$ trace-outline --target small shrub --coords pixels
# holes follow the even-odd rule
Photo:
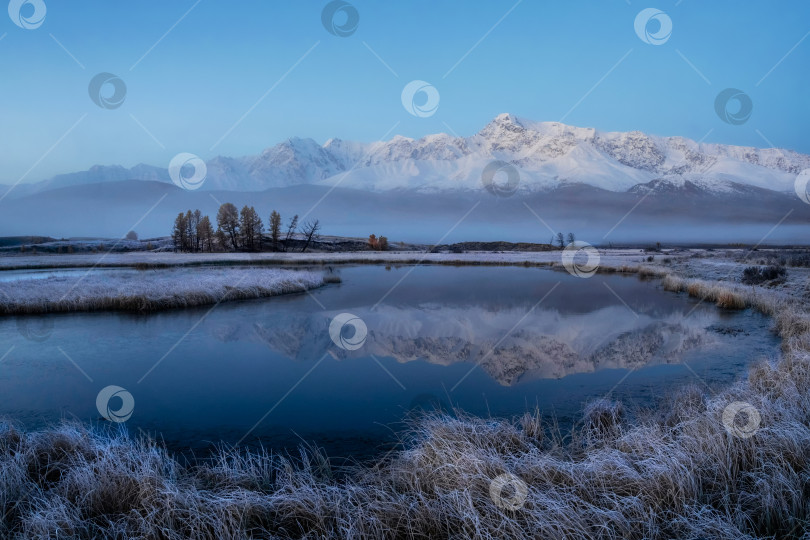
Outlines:
[[[383,236],[377,237],[373,234],[370,234],[368,240],[368,245],[369,249],[377,251],[384,251],[388,250],[389,246],[387,237]]]
[[[751,285],[760,284],[766,282],[771,282],[777,280],[783,280],[787,275],[785,267],[776,265],[771,265],[766,267],[750,266],[744,269],[742,274],[741,281],[744,284]]]
[[[804,253],[794,255],[786,259],[786,265],[793,267],[810,267],[810,254]]]

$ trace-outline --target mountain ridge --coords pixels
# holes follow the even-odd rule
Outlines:
[[[640,131],[608,132],[554,122],[535,122],[504,113],[497,116],[473,136],[461,137],[438,133],[416,139],[395,135],[390,140],[361,143],[332,138],[321,145],[309,138],[292,137],[251,156],[235,157],[217,156],[207,161],[207,175],[202,190],[255,191],[304,184],[345,187],[379,192],[402,189],[427,192],[481,189],[482,169],[495,160],[509,163],[519,171],[520,181],[517,190],[525,192],[549,191],[571,183],[583,183],[613,192],[628,192],[656,180],[657,188],[670,190],[688,186],[719,193],[740,191],[738,186],[750,186],[786,193],[792,191],[795,175],[810,167],[810,156],[789,150],[757,148],[698,142],[684,137],[665,137],[646,134]],[[11,195],[17,197],[74,185],[127,180],[171,181],[167,169],[145,164],[139,164],[129,169],[118,165],[96,165],[87,170],[57,175],[45,181],[17,186]]]

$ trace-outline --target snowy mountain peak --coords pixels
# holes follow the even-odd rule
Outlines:
[[[518,118],[510,114],[504,113],[497,116],[484,127],[478,134],[478,135],[488,139],[496,139],[506,134],[512,133],[513,134],[520,133],[525,131],[525,127]]]

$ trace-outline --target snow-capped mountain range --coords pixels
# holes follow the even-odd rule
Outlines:
[[[233,157],[218,156],[207,162],[207,175],[202,190],[255,191],[306,184],[332,186],[376,192],[407,190],[426,192],[481,189],[482,170],[494,159],[513,164],[521,175],[518,190],[527,193],[548,191],[571,184],[583,184],[613,192],[649,189],[697,188],[712,192],[732,192],[748,186],[785,193],[792,192],[796,174],[810,167],[810,156],[787,150],[700,143],[681,137],[660,137],[638,132],[604,132],[552,122],[533,122],[502,113],[472,137],[457,137],[442,133],[415,139],[397,136],[387,141],[361,143],[332,139],[321,145],[311,139],[293,138],[269,148],[257,156]],[[129,169],[119,166],[96,166],[86,171],[59,175],[42,182],[18,187],[16,195],[20,196],[75,185],[136,179],[171,182],[167,169],[142,164]]]
[[[199,190],[188,191],[172,183],[167,169],[144,164],[133,167],[101,166],[14,188],[0,185],[0,235],[122,236],[136,224],[141,236],[166,236],[178,212],[193,208],[215,217],[220,202],[254,205],[264,220],[275,209],[286,219],[295,214],[320,219],[327,234],[362,237],[372,233],[410,242],[501,241],[548,242],[552,231],[572,231],[590,243],[663,241],[680,242],[805,242],[810,208],[793,190],[799,172],[810,168],[810,156],[790,151],[700,143],[681,137],[656,137],[639,132],[609,133],[552,122],[535,123],[502,113],[470,138],[437,133],[416,140],[398,136],[386,141],[359,143],[332,139],[321,145],[310,139],[290,139],[251,157],[216,157],[206,162],[207,175]],[[516,193],[494,190],[500,197],[483,188],[482,172],[496,160],[512,165],[493,178],[497,186],[519,177]]]

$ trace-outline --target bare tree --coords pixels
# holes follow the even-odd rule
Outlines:
[[[262,242],[264,230],[264,226],[263,222],[260,217],[258,212],[251,205],[251,216],[253,221],[252,226],[254,238],[253,240],[254,248],[260,252],[262,248]]]
[[[214,234],[216,244],[220,250],[228,250],[230,241],[228,237],[221,228],[217,228]]]
[[[172,238],[175,250],[185,251],[187,247],[187,231],[186,214],[180,212],[175,220],[172,234]]]
[[[138,239],[138,234],[134,231],[130,231],[126,234],[125,239],[135,241],[139,240]]]
[[[197,237],[200,244],[200,248],[204,251],[213,251],[214,231],[212,225],[208,216],[203,216],[200,220],[197,226]]]
[[[284,242],[284,251],[288,250],[290,240],[291,240],[294,233],[298,225],[298,215],[296,214],[290,219],[287,230]]]
[[[281,216],[277,211],[273,210],[270,215],[269,223],[270,225],[270,232],[272,244],[272,248],[274,251],[278,251],[278,247],[280,234],[281,222]]]
[[[556,240],[559,247],[559,248],[563,249],[565,246],[565,240],[564,236],[562,232],[558,232],[556,236]]]
[[[239,245],[239,214],[237,208],[231,203],[225,203],[220,206],[217,215],[217,221],[218,229],[230,243],[230,248],[234,250],[238,249]],[[227,249],[228,246],[222,246]]]
[[[199,234],[199,226],[202,219],[202,214],[199,209],[195,209],[195,210],[192,214],[192,219],[190,224],[193,225],[193,251],[201,251],[201,242]]]
[[[190,208],[186,213],[185,217],[186,229],[186,240],[187,244],[186,249],[189,251],[194,251],[195,240],[196,232],[196,225],[194,222],[194,216]]]
[[[261,240],[263,228],[263,224],[259,216],[254,207],[245,205],[241,210],[240,221],[241,242],[244,249],[251,251],[261,250]]]
[[[369,247],[373,250],[377,250],[379,245],[378,242],[377,238],[375,234],[370,234],[368,239],[368,243]]]
[[[186,234],[187,250],[194,252],[199,251],[200,247],[200,241],[198,235],[198,229],[199,223],[202,218],[201,211],[198,209],[192,212],[190,209],[186,212],[185,218],[186,224]]]
[[[240,225],[239,229],[240,237],[240,243],[243,249],[250,251],[253,251],[253,241],[254,235],[252,225],[252,220],[249,207],[246,205],[240,210]]]
[[[569,232],[567,236],[567,244],[574,244],[575,242],[575,237],[574,233],[570,232]]]
[[[303,253],[307,248],[313,240],[317,240],[318,236],[318,232],[320,229],[319,220],[310,221],[305,222],[301,229],[302,234],[305,236],[305,243],[301,251]]]

